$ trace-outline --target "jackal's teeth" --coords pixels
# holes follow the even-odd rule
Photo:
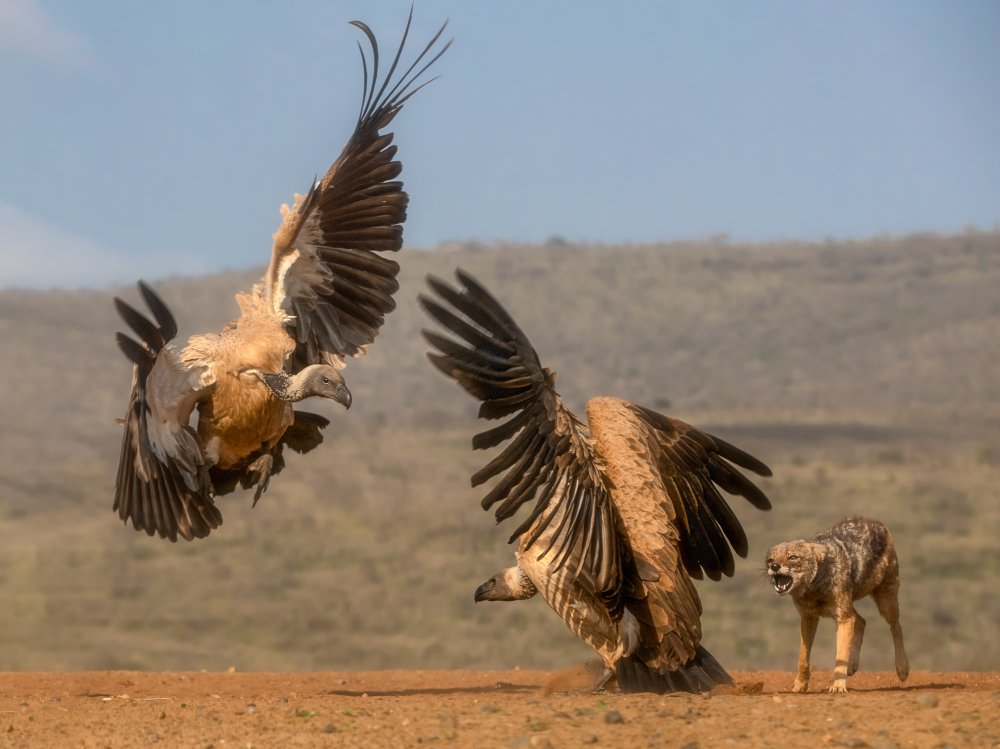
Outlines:
[[[773,575],[772,580],[773,586],[776,592],[780,595],[788,592],[792,586],[793,582],[792,576],[785,574],[778,573]]]

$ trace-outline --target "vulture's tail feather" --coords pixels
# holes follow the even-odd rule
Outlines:
[[[679,669],[662,674],[654,671],[637,657],[633,655],[620,659],[616,665],[616,675],[622,693],[650,692],[660,694],[675,692],[686,692],[697,693],[709,691],[719,685],[732,684],[732,679],[718,661],[704,648],[699,646],[693,658]]]

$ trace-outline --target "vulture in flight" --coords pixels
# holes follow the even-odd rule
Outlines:
[[[169,308],[150,287],[140,281],[139,289],[153,319],[116,297],[115,307],[136,337],[116,335],[121,349],[134,366],[115,489],[114,511],[134,528],[172,540],[205,537],[223,521],[213,498],[240,487],[255,488],[254,505],[266,489],[270,478],[282,469],[284,447],[304,454],[320,444],[328,419],[292,408],[295,403],[311,396],[329,398],[348,408],[352,399],[341,372],[347,358],[364,355],[394,304],[399,264],[379,253],[400,250],[408,197],[399,178],[401,170],[391,132],[384,132],[410,97],[429,82],[421,77],[451,44],[438,45],[444,25],[408,67],[400,65],[412,17],[412,8],[402,39],[387,72],[380,74],[378,44],[368,25],[352,20],[368,40],[370,56],[359,42],[364,76],[361,106],[354,130],[337,160],[305,196],[295,195],[294,206],[281,206],[282,221],[274,235],[272,253],[264,278],[248,292],[235,295],[241,314],[220,332],[195,335],[179,353],[170,343],[179,330]],[[190,423],[196,409],[197,424]]]
[[[473,437],[474,449],[489,449],[506,442],[505,448],[471,478],[473,487],[500,476],[481,502],[484,510],[495,506],[498,523],[512,516],[524,505],[533,505],[509,538],[519,540],[515,566],[498,572],[476,590],[475,600],[522,600],[539,593],[572,631],[598,653],[607,668],[595,686],[601,687],[615,675],[623,692],[705,691],[732,679],[701,643],[701,603],[691,578],[731,576],[734,571],[733,551],[745,557],[749,546],[742,525],[719,490],[743,497],[760,510],[770,509],[770,501],[738,468],[769,477],[769,467],[735,446],[682,422],[619,398],[595,397],[586,404],[587,424],[567,410],[555,388],[556,374],[543,366],[529,340],[506,309],[473,277],[458,269],[458,288],[430,276],[427,282],[437,297],[420,296],[421,305],[453,338],[425,329],[424,336],[437,351],[427,354],[434,365],[481,402],[480,418],[505,421]]]

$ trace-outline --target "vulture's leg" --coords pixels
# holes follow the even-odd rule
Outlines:
[[[271,447],[269,443],[264,443],[263,448],[263,453],[247,467],[247,472],[253,475],[251,485],[257,485],[252,506],[254,508],[268,486],[270,477],[274,464],[274,459],[271,453]]]
[[[605,690],[608,683],[615,675],[615,673],[613,669],[607,666],[605,666],[603,670],[591,687],[591,691],[595,693],[600,692]]]

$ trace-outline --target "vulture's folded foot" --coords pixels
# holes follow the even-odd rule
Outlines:
[[[255,506],[268,486],[271,473],[273,468],[274,460],[270,453],[264,453],[250,464],[247,468],[248,473],[252,474],[253,477],[251,483],[257,487],[255,492],[252,506]]]

